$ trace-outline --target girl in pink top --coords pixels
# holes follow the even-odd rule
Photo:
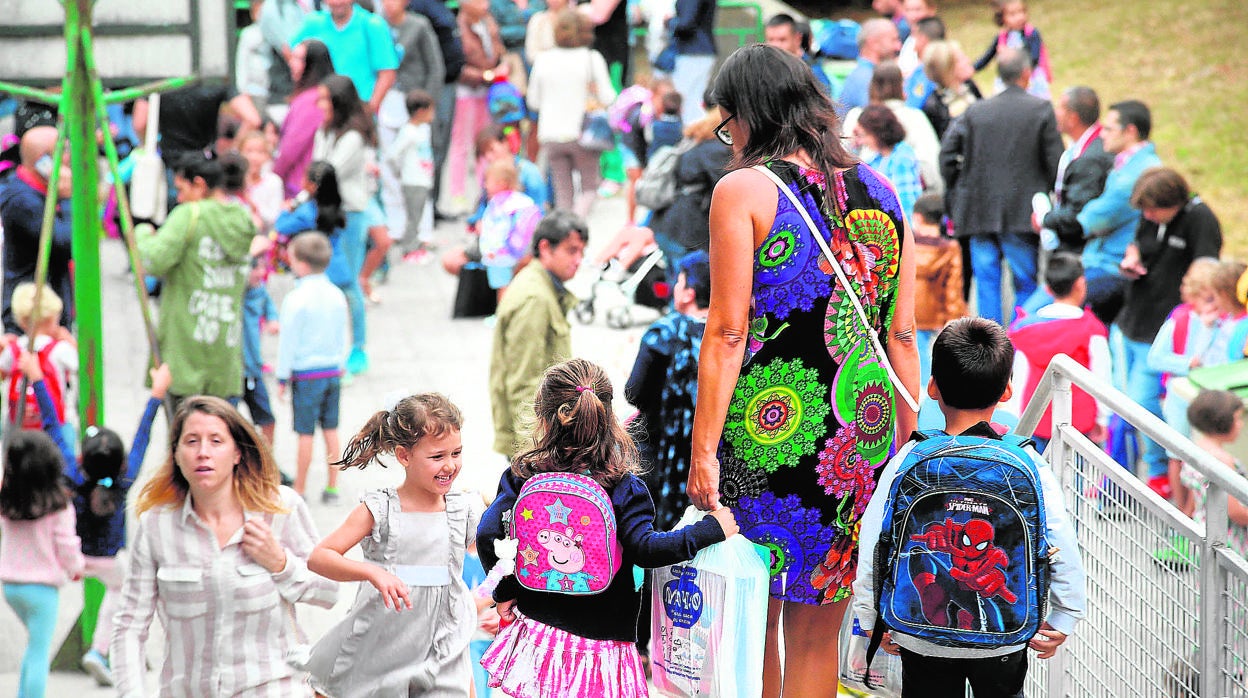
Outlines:
[[[49,671],[51,647],[58,613],[59,587],[69,581],[80,579],[84,564],[80,540],[75,531],[76,521],[70,493],[61,481],[65,466],[63,450],[48,434],[24,429],[13,435],[4,456],[3,480],[0,484],[0,575],[5,599],[27,629],[29,637],[21,666],[18,695],[30,698],[43,697]],[[32,382],[42,403],[51,404],[42,379]],[[23,357],[23,368],[29,373],[29,362]]]
[[[282,125],[277,154],[271,170],[284,180],[286,196],[295,197],[300,190],[305,170],[311,162],[314,136],[325,120],[324,113],[318,105],[319,92],[317,87],[324,78],[334,73],[334,67],[325,43],[315,39],[308,39],[292,48],[290,63],[292,78],[295,82],[290,101],[290,109]]]

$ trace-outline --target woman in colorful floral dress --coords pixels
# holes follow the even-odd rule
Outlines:
[[[773,566],[763,695],[784,696],[836,696],[837,634],[856,569],[858,523],[885,463],[916,425],[916,415],[903,403],[867,333],[876,333],[901,383],[912,396],[918,391],[918,357],[914,338],[913,243],[893,188],[881,175],[854,160],[841,145],[836,117],[809,69],[799,60],[764,45],[739,48],[721,68],[714,87],[724,119],[718,135],[734,149],[734,168],[715,188],[710,214],[712,295],[702,349],[688,493],[698,507],[732,506],[745,536],[770,549]],[[873,327],[866,329],[801,215],[758,164],[780,178],[796,196],[841,264]],[[782,672],[778,650],[778,633],[784,632],[785,666]]]

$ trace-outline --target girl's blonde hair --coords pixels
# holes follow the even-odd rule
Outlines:
[[[190,486],[176,462],[176,452],[187,419],[194,413],[217,417],[223,421],[241,456],[233,475],[235,495],[246,511],[266,513],[287,513],[280,500],[280,474],[274,458],[268,446],[257,434],[252,426],[226,401],[216,397],[202,396],[187,397],[178,407],[169,430],[169,456],[143,488],[136,504],[136,512],[141,514],[150,509],[163,506],[176,507],[183,505]]]
[[[519,174],[514,162],[507,158],[503,158],[490,162],[486,167],[485,176],[497,178],[503,180],[507,184],[509,189],[514,190],[519,189]]]
[[[538,427],[533,448],[517,456],[512,463],[512,472],[524,480],[540,472],[585,472],[605,488],[614,487],[628,474],[640,472],[638,453],[634,441],[614,415],[611,404],[613,397],[612,385],[601,367],[584,359],[572,359],[547,369],[537,393],[534,408]]]
[[[1183,302],[1188,302],[1198,294],[1209,293],[1213,291],[1218,276],[1221,263],[1216,257],[1201,257],[1192,261],[1182,279],[1180,286],[1180,291]]]
[[[386,467],[378,456],[385,454],[393,454],[398,447],[411,448],[426,436],[438,437],[449,431],[461,431],[463,420],[461,411],[444,396],[438,393],[422,393],[401,399],[392,409],[379,411],[372,416],[361,430],[349,441],[341,460],[333,464],[345,470],[352,467],[363,468],[375,461]]]
[[[946,40],[944,41],[931,41],[923,52],[922,61],[926,75],[940,87],[948,87],[947,83],[951,80],[958,53],[962,51],[961,44],[954,40]]]
[[[1234,312],[1238,310],[1243,311],[1242,304],[1238,297],[1238,285],[1241,278],[1245,273],[1246,268],[1243,263],[1235,260],[1225,260],[1220,262],[1213,278],[1212,285],[1212,292],[1217,298],[1221,309],[1227,312]]]
[[[14,318],[20,327],[32,333],[34,328],[28,326],[35,313],[35,305],[36,285],[31,282],[24,282],[19,284],[14,288],[11,299],[11,308]],[[63,300],[49,287],[45,286],[39,300],[38,316],[41,322],[52,318],[58,321],[63,311]]]

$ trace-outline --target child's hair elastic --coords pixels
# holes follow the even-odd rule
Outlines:
[[[575,386],[578,393],[583,393],[583,392],[591,390],[591,388],[587,386],[580,385],[576,385],[578,386]]]

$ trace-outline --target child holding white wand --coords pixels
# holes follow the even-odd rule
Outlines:
[[[345,522],[317,546],[307,562],[310,570],[335,581],[363,581],[349,614],[313,647],[305,666],[315,691],[331,698],[382,696],[468,697],[472,679],[467,646],[477,626],[477,607],[487,601],[476,601],[461,578],[465,549],[475,540],[477,520],[464,493],[450,491],[462,466],[461,411],[440,394],[426,393],[404,398],[391,410],[377,412],[350,442],[339,466],[363,468],[383,454],[392,454],[407,472],[400,487],[367,492]],[[343,555],[357,544],[362,547],[366,562],[349,561]]]

